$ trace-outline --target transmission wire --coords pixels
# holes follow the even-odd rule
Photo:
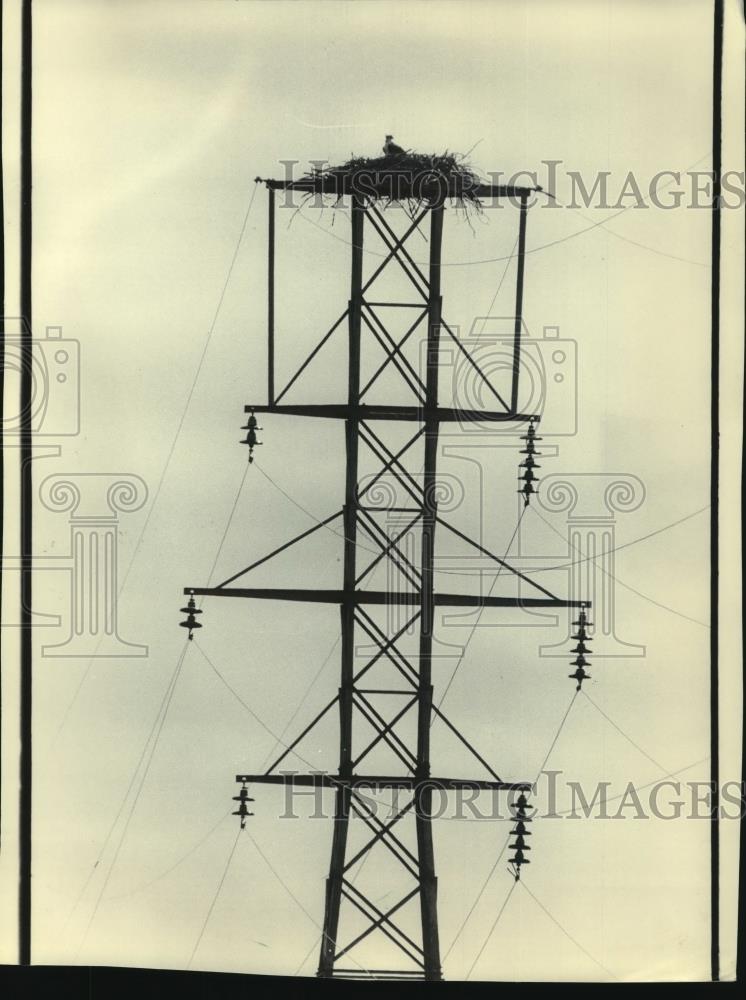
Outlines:
[[[477,617],[465,642],[456,665],[446,686],[445,690],[438,703],[437,708],[440,709],[453,682],[465,655],[468,646],[480,622],[485,606],[482,604],[477,613]],[[506,548],[503,558],[503,562],[506,560],[511,548],[520,528],[522,519],[527,508],[524,506],[518,518],[515,528]],[[497,582],[504,567],[502,563],[498,567],[497,572],[490,586],[487,597],[491,596]],[[431,721],[431,727],[434,723],[437,715],[434,715]]]
[[[617,979],[617,977],[599,961],[565,929],[563,925],[557,920],[540,900],[536,896],[523,880],[520,883],[524,889],[550,919],[562,932],[570,941],[590,959],[613,979]]]
[[[515,879],[513,882],[497,915],[484,942],[466,975],[464,979],[468,980],[474,968],[481,957],[497,925],[505,910],[517,883]]]
[[[225,880],[238,843],[241,832],[240,825],[237,829],[236,836],[227,859],[226,864],[204,921],[185,968],[189,969],[202,939]]]
[[[171,701],[190,642],[185,640],[182,650],[158,711],[127,789],[95,862],[67,918],[68,923],[80,902],[96,870],[102,859],[115,828],[120,818],[144,760],[151,740],[155,734],[147,763],[126,821],[125,826],[95,905],[94,910],[76,953],[76,957],[85,941],[100,904],[120,851],[143,785],[151,764],[155,750]],[[246,478],[248,467],[248,463],[242,476],[208,579],[208,583],[214,572],[237,507],[238,501]]]
[[[145,766],[126,819],[122,833],[118,841],[109,867],[84,933],[75,954],[76,959],[85,943],[120,853],[141,792],[152,762],[157,744],[170,706],[187,649],[186,643],[177,664],[165,698],[165,702]]]
[[[255,185],[249,202],[226,278],[187,398],[185,405],[150,507],[136,542],[134,550],[116,597],[121,597],[137,556],[145,533],[160,495],[164,480],[185,421],[186,415],[192,400],[194,392],[217,321],[243,238],[256,194],[257,186]],[[87,666],[64,713],[52,743],[53,748],[67,722],[71,711],[76,702],[93,666],[103,636],[97,644],[96,649]]]
[[[510,839],[509,833],[497,858],[484,881],[473,904],[463,920],[443,958],[445,960],[452,950],[485,891],[504,853]],[[576,701],[578,692],[575,691],[542,764],[532,784],[534,791],[539,778],[544,770],[551,754],[557,743],[560,735],[566,723],[571,710]],[[493,930],[491,930],[486,939],[479,954],[481,954]]]

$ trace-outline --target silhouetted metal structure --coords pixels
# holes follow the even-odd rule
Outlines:
[[[441,980],[432,825],[432,788],[527,792],[531,781],[505,781],[433,702],[432,665],[435,608],[521,607],[562,608],[587,606],[587,602],[563,600],[482,547],[439,515],[437,501],[437,449],[440,425],[466,420],[529,423],[534,415],[517,412],[527,212],[532,189],[484,186],[477,190],[479,198],[512,198],[519,208],[512,378],[507,400],[494,389],[442,316],[441,255],[446,199],[442,193],[413,212],[402,233],[397,233],[377,200],[329,186],[328,180],[302,182],[264,181],[269,192],[268,403],[247,405],[250,434],[256,427],[255,413],[344,420],[346,452],[345,500],[342,510],[217,586],[184,588],[188,595],[338,604],[341,615],[341,683],[337,694],[264,773],[237,775],[240,784],[267,783],[326,788],[335,791],[336,805],[318,975]],[[275,393],[275,193],[281,189],[349,197],[351,222],[351,279],[348,306],[279,393]],[[344,540],[343,581],[340,589],[307,589],[234,586],[239,577],[339,517],[342,521]],[[449,531],[491,558],[531,596],[508,596],[436,592],[434,585],[436,527]],[[346,319],[349,344],[347,400],[313,405],[282,403],[289,389]],[[438,402],[439,343],[446,335],[491,388],[497,405],[490,411],[443,407]],[[389,850],[412,881],[410,886],[385,912],[349,878],[350,869],[379,844]],[[303,738],[337,705],[340,722],[338,773],[280,773],[280,766]],[[430,728],[436,714],[489,773],[487,780],[431,775]],[[340,960],[374,931],[386,936],[406,959],[405,969],[351,968]],[[408,501],[395,509],[404,518],[405,528],[390,536],[379,523],[380,508],[370,502],[371,492],[384,476],[393,478]],[[401,405],[367,404],[366,395],[390,365],[399,372],[412,401]],[[414,291],[415,302],[386,301],[375,296],[376,281],[392,263],[402,269]],[[359,791],[365,789],[399,789],[407,799],[387,823],[371,813]],[[372,378],[361,385],[361,339],[371,336],[381,347],[386,358]],[[386,560],[406,584],[401,589],[365,590],[362,584],[375,567]],[[359,767],[373,749],[385,745],[397,760],[398,773],[366,774]],[[404,343],[426,324],[426,358],[424,376],[405,358]],[[366,226],[372,227],[388,251],[366,278],[363,252]],[[425,274],[407,248],[412,234],[428,226],[429,266]],[[418,940],[397,923],[396,913],[418,896],[421,933]],[[345,939],[340,914],[344,900],[366,919],[363,932]],[[349,820],[355,814],[370,828],[370,839],[359,851],[348,851]],[[414,318],[403,337],[394,337],[383,311],[408,309]],[[414,429],[403,448],[387,443],[385,427],[391,422],[407,422]],[[516,875],[525,857],[525,807],[515,812],[518,855],[513,859]],[[361,447],[374,456],[380,471],[361,482],[358,465]],[[425,445],[422,475],[407,470],[405,460],[419,442]],[[407,819],[415,821],[416,851],[409,848],[394,828]],[[403,548],[402,537],[419,527],[420,565]],[[376,618],[375,608],[403,608],[403,624],[390,625]],[[398,687],[376,685],[376,674],[383,664],[396,668]],[[401,636],[415,627],[419,632],[418,654],[403,653]],[[396,728],[401,719],[416,712],[416,738],[407,740]],[[358,540],[362,533],[377,548],[375,557],[363,565]],[[360,663],[356,657],[356,635],[361,636],[373,652]],[[242,823],[247,811],[238,796]]]

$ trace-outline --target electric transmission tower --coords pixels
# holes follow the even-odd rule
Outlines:
[[[534,189],[483,185],[475,191],[481,199],[510,198],[518,210],[514,331],[509,391],[501,394],[490,385],[496,406],[490,410],[440,406],[438,398],[439,346],[445,336],[455,344],[462,361],[490,383],[444,318],[441,291],[441,258],[444,216],[449,197],[459,192],[441,190],[420,202],[401,227],[394,226],[378,198],[360,195],[326,178],[299,181],[265,181],[269,196],[268,295],[268,403],[246,405],[250,461],[258,442],[256,413],[344,421],[346,461],[344,504],[340,511],[216,587],[186,587],[190,598],[186,628],[199,627],[193,597],[325,603],[338,606],[341,614],[341,678],[338,693],[264,773],[236,775],[242,786],[237,813],[246,822],[249,785],[265,783],[328,789],[336,799],[318,976],[441,979],[433,834],[433,791],[483,790],[518,793],[516,873],[525,861],[525,796],[533,782],[503,780],[434,702],[432,676],[434,622],[439,608],[585,608],[588,602],[564,600],[522,574],[449,523],[438,511],[438,439],[441,426],[471,421],[518,424],[527,429],[522,492],[527,504],[532,490],[536,414],[518,412],[526,227],[529,201]],[[347,307],[279,394],[275,392],[275,193],[282,189],[348,198],[351,222],[350,296]],[[238,577],[337,519],[343,524],[343,576],[339,589],[237,587]],[[523,591],[517,595],[442,593],[434,587],[436,531],[452,533],[493,561],[504,578],[512,578]],[[334,333],[346,322],[348,334],[347,399],[312,405],[282,403],[283,398]],[[339,765],[335,774],[282,772],[279,767],[311,730],[335,707],[339,714]],[[350,870],[382,847],[395,859],[408,885],[385,910],[355,884]],[[437,716],[490,774],[486,780],[431,773],[430,731]],[[373,933],[385,935],[403,961],[403,968],[356,968],[352,950]],[[371,388],[389,370],[396,370],[406,388],[406,401],[400,405],[368,403]],[[401,269],[413,291],[408,302],[386,300],[375,292],[383,274],[391,267]],[[370,808],[361,790],[395,790],[397,811],[383,822]],[[368,338],[384,351],[379,369],[364,382],[361,373],[361,343]],[[383,509],[371,500],[384,478],[395,483],[406,502]],[[386,747],[395,762],[390,773],[368,773],[361,766],[376,748]],[[417,229],[428,238],[429,265],[421,269],[407,245]],[[366,275],[364,248],[368,226],[386,248]],[[405,342],[419,333],[425,344],[425,360],[419,371],[406,357]],[[357,851],[350,848],[350,820],[354,815],[369,828],[369,837]],[[390,568],[387,589],[367,589],[365,582],[381,564]],[[402,928],[400,915],[409,902],[419,909],[415,933]],[[393,512],[400,516],[403,530],[387,531],[380,518]],[[404,336],[392,332],[392,315],[410,316]],[[364,928],[355,934],[345,928],[344,913],[355,913]],[[407,429],[405,445],[386,440],[392,426]],[[362,477],[360,456],[362,450],[378,471]],[[419,559],[404,542],[414,531],[419,536]],[[421,474],[406,467],[415,453],[423,458]],[[404,635],[415,633],[415,649],[405,649]],[[402,830],[415,825],[409,847]],[[583,661],[574,676],[584,680]]]

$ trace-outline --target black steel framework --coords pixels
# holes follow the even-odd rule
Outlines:
[[[341,679],[338,693],[263,774],[237,774],[236,781],[327,788],[335,792],[335,818],[317,975],[441,980],[432,820],[432,789],[530,790],[530,781],[505,781],[433,701],[432,666],[435,609],[439,607],[588,607],[587,602],[564,600],[526,577],[439,516],[437,504],[437,448],[440,424],[467,419],[524,422],[531,416],[517,411],[528,189],[489,188],[490,195],[517,198],[519,219],[515,333],[511,389],[506,400],[489,382],[442,316],[441,255],[445,206],[442,200],[422,205],[399,235],[378,203],[351,195],[351,280],[347,308],[279,393],[275,394],[274,274],[275,190],[295,184],[266,181],[269,194],[268,404],[247,406],[246,411],[344,420],[346,457],[344,508],[215,587],[186,587],[185,594],[338,604],[341,615]],[[344,528],[343,582],[340,589],[255,588],[231,586],[238,578],[340,517]],[[524,589],[518,596],[438,593],[434,586],[436,527],[441,526],[487,555]],[[282,399],[346,318],[349,352],[347,402],[326,405],[282,404]],[[447,335],[490,387],[499,407],[485,413],[438,406],[439,343]],[[353,866],[378,845],[388,849],[412,880],[412,885],[384,912],[354,884],[349,873]],[[340,722],[339,763],[337,774],[279,772],[288,755],[336,705]],[[430,730],[437,716],[489,774],[488,780],[431,775]],[[407,966],[401,969],[350,968],[346,956],[373,932],[380,932],[396,945]],[[377,519],[382,510],[370,502],[371,491],[384,475],[392,478],[407,497],[401,529],[388,535]],[[371,293],[378,276],[395,261],[416,291],[417,303],[376,301]],[[414,400],[409,406],[366,404],[366,394],[389,365],[396,369]],[[403,790],[409,798],[387,823],[371,813],[360,788]],[[373,376],[361,386],[361,341],[364,333],[381,345],[385,358]],[[364,774],[359,767],[373,750],[384,745],[402,770],[388,774]],[[425,378],[405,357],[404,343],[427,322]],[[389,250],[366,279],[363,252],[366,222]],[[425,275],[405,244],[429,220],[429,269]],[[384,307],[418,310],[403,337],[395,338],[380,313]],[[397,589],[365,590],[361,584],[383,562],[406,584]],[[366,918],[365,930],[348,940],[342,935],[342,901]],[[387,444],[383,429],[391,420],[418,425],[403,447]],[[403,930],[394,916],[418,897],[420,940]],[[348,851],[349,820],[355,815],[370,828],[371,838],[359,851]],[[417,850],[409,848],[393,828],[413,817]],[[406,467],[407,456],[424,444],[423,474],[415,476]],[[379,464],[377,473],[361,482],[360,476],[361,448]],[[407,609],[394,626],[376,619],[376,607]],[[401,539],[419,529],[420,564],[406,552]],[[376,686],[376,669],[394,667],[399,687]],[[410,714],[416,714],[416,739],[402,737],[396,726]],[[376,547],[376,556],[366,565],[359,564],[361,534]],[[414,628],[419,630],[417,654],[402,651],[402,637]],[[369,645],[362,664],[356,654],[357,634]]]

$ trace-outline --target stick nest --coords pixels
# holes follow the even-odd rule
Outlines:
[[[336,196],[337,203],[346,195],[357,195],[368,203],[383,201],[385,206],[393,202],[405,203],[411,212],[427,204],[441,204],[447,201],[466,211],[482,212],[482,203],[476,192],[481,180],[461,155],[447,151],[441,154],[423,154],[410,151],[400,154],[375,157],[354,156],[341,165],[317,167],[300,179],[301,184],[312,183],[315,189],[307,194],[308,199],[319,193]]]

